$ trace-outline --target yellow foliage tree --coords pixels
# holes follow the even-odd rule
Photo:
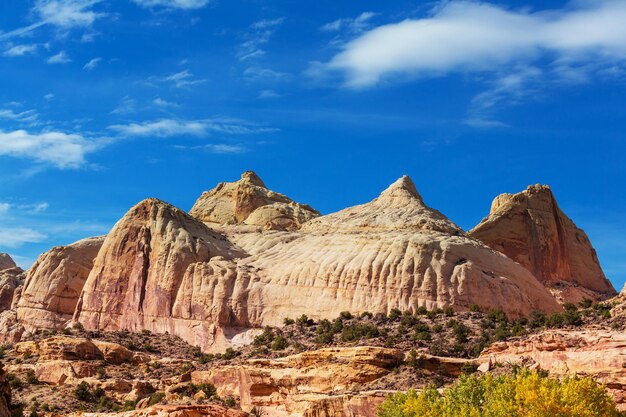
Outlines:
[[[405,393],[398,393],[389,397],[381,404],[378,416],[383,417],[622,417],[626,415],[618,411],[613,400],[603,387],[590,378],[573,376],[561,380],[548,377],[537,372],[523,370],[512,375],[493,376],[487,375],[463,376],[443,395],[431,385],[420,392],[412,390]]]

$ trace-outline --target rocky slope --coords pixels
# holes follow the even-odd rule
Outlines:
[[[483,242],[524,266],[545,285],[563,302],[579,302],[582,298],[605,299],[615,295],[615,290],[605,276],[601,268],[596,254],[586,234],[580,229],[561,211],[549,187],[534,184],[518,194],[502,194],[493,201],[489,216],[469,232],[469,235]]]
[[[13,260],[8,254],[4,253],[0,253],[0,271],[8,269],[14,268],[17,266]]]
[[[95,237],[82,240],[64,247],[55,247],[48,252],[41,255],[29,271],[17,305],[16,311],[18,320],[26,329],[33,330],[37,328],[63,328],[73,316],[77,302],[87,278],[93,266],[93,262],[104,241],[104,237]]]
[[[341,311],[387,313],[394,308],[412,311],[423,305],[429,308],[452,306],[462,311],[475,304],[484,309],[501,308],[512,316],[528,315],[532,310],[557,311],[559,306],[547,291],[528,271],[498,252],[466,236],[463,231],[439,213],[426,206],[408,177],[402,177],[372,202],[309,221],[296,231],[266,231],[235,226],[221,227],[222,234],[174,207],[156,200],[146,200],[130,210],[108,235],[94,263],[76,308],[75,319],[89,329],[169,332],[205,349],[221,351],[229,345],[249,341],[248,329],[281,324],[284,318],[308,314],[316,319],[336,317]],[[216,195],[215,202],[205,195],[205,205],[219,207],[223,195]],[[244,175],[243,183],[260,183],[249,173]]]
[[[305,222],[320,215],[318,212],[309,206],[298,203],[281,194],[268,190],[262,180],[253,172],[247,170],[237,182],[221,183],[215,188],[202,194],[190,211],[191,215],[209,224],[223,225],[228,224],[243,224],[262,227],[263,229],[282,230],[292,230],[297,229]]]

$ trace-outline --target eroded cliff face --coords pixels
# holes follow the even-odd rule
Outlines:
[[[502,194],[493,201],[489,216],[468,233],[469,235],[500,251],[526,268],[546,286],[563,302],[578,302],[585,297],[596,300],[609,298],[615,294],[615,290],[605,276],[600,266],[596,253],[584,231],[578,228],[560,209],[549,187],[535,184],[519,194]]]
[[[513,317],[528,314],[534,310],[553,312],[560,308],[552,296],[528,271],[498,252],[466,236],[463,231],[438,212],[426,206],[408,177],[402,177],[372,202],[310,221],[296,231],[270,231],[236,225],[221,227],[222,235],[180,210],[157,200],[147,200],[132,208],[108,235],[96,259],[76,309],[75,319],[89,329],[170,332],[206,350],[221,351],[231,345],[251,341],[249,329],[281,324],[285,317],[295,317],[306,314],[315,319],[333,318],[343,311],[388,313],[393,307],[414,312],[419,305],[430,308],[453,306],[461,311],[475,303],[482,308],[501,308]]]
[[[249,411],[255,408],[262,410],[268,415],[279,417],[311,417],[315,416],[342,417],[354,416],[375,417],[378,404],[384,400],[385,392],[361,392],[364,385],[391,373],[393,368],[404,361],[404,353],[399,350],[365,346],[350,348],[330,348],[307,352],[273,360],[250,360],[246,364],[215,368],[208,371],[196,371],[191,374],[192,383],[210,383],[218,387],[218,395],[225,397],[231,396],[240,400],[243,411]]]
[[[515,340],[495,343],[483,351],[479,360],[495,363],[501,363],[522,364],[533,367],[539,367],[557,376],[574,375],[586,375],[594,377],[598,382],[606,385],[622,409],[626,409],[626,333],[617,331],[597,330],[548,330],[540,333]]]
[[[190,211],[191,215],[208,224],[218,225],[235,224],[244,224],[274,230],[295,230],[308,220],[319,216],[319,212],[309,206],[298,203],[281,194],[269,190],[258,176],[254,172],[246,171],[238,182],[221,183],[215,188],[202,194]]]
[[[28,330],[39,328],[49,328],[54,329],[63,328],[72,318],[81,292],[93,265],[94,260],[103,244],[105,236],[84,239],[67,246],[53,248],[49,252],[42,254],[28,272],[16,309],[18,321]]]

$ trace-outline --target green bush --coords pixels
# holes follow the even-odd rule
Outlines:
[[[442,394],[432,385],[418,393],[412,390],[406,393],[397,393],[387,398],[379,407],[378,417],[619,417],[624,415],[617,410],[613,400],[602,387],[590,378],[572,377],[561,380],[547,377],[541,373],[522,370],[513,375],[492,376],[488,374],[461,376],[456,383]]]

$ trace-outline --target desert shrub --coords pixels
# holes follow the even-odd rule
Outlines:
[[[361,312],[360,318],[363,319],[371,319],[375,316],[370,312],[366,311],[362,313]]]
[[[289,344],[287,340],[282,336],[277,336],[272,343],[271,348],[272,350],[277,351],[283,350],[287,348]]]
[[[34,371],[35,370],[29,369],[26,373],[26,379],[28,384],[37,384],[40,382],[39,381]]]
[[[455,315],[455,311],[453,307],[451,305],[444,310],[444,314],[448,317],[451,317]]]
[[[86,382],[82,380],[76,387],[73,392],[75,397],[80,401],[87,402],[93,402],[94,398],[91,389],[90,385]]]
[[[81,322],[77,322],[73,324],[72,328],[78,331],[84,331],[84,327]]]
[[[230,348],[227,348],[222,356],[223,359],[228,360],[234,359],[237,355],[237,352],[233,349],[229,347]]]
[[[224,405],[225,405],[230,408],[235,408],[237,404],[236,400],[231,396],[228,396],[224,401]]]
[[[417,308],[416,313],[418,315],[426,315],[428,313],[428,309],[426,307],[422,306],[421,306]]]
[[[151,395],[150,398],[148,405],[149,406],[155,405],[159,403],[164,399],[166,395],[165,392],[163,392],[159,391]]]
[[[397,320],[402,316],[402,312],[398,309],[397,308],[393,308],[390,312],[388,318],[393,321]]]
[[[296,319],[296,324],[302,329],[305,327],[313,326],[314,322],[313,320],[309,319],[307,315],[304,314],[302,315]]]
[[[590,308],[593,304],[593,301],[590,299],[585,297],[585,298],[582,299],[579,304],[580,307],[586,309]]]
[[[290,318],[284,318],[283,323],[286,326],[293,325],[295,322],[296,321]]]
[[[547,318],[545,314],[546,313],[544,313],[540,311],[533,311],[531,314],[530,320],[529,324],[531,328],[538,328],[542,327],[546,325]]]
[[[470,312],[478,313],[481,312],[481,311],[480,307],[476,304],[472,304],[469,309]]]
[[[353,318],[353,315],[348,311],[345,311],[341,312],[339,317],[346,320],[349,320]]]
[[[523,369],[512,375],[493,376],[488,374],[461,376],[457,382],[442,394],[432,385],[418,393],[414,390],[404,393],[397,393],[386,399],[379,408],[378,417],[506,417],[510,416],[523,417],[615,417],[624,416],[616,408],[615,403],[603,388],[590,378],[572,377],[561,380]]]
[[[343,328],[341,335],[342,341],[354,341],[362,339],[368,339],[377,337],[381,334],[378,329],[375,325],[367,324],[355,324],[355,325]]]
[[[253,345],[258,346],[269,346],[274,340],[276,336],[274,332],[271,327],[267,326],[264,329],[263,333],[255,337],[253,341]]]
[[[14,374],[10,373],[6,374],[6,378],[8,381],[11,388],[15,390],[20,390],[22,389],[24,384],[20,378]]]

